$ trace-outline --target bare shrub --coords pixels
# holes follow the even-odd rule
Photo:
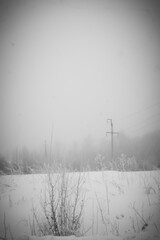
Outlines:
[[[56,236],[80,235],[81,222],[81,218],[84,206],[85,194],[82,188],[85,181],[85,177],[84,173],[74,172],[68,172],[64,169],[59,169],[57,174],[50,171],[48,173],[46,176],[46,186],[43,198],[41,198],[41,204],[43,216],[43,221],[42,216],[38,216],[34,208],[34,217],[39,229],[39,235],[46,235],[50,234]]]

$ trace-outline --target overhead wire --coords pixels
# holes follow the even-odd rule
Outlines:
[[[125,119],[133,116],[143,112],[151,108],[156,107],[159,105],[160,105],[160,102],[156,102],[156,103],[150,105],[144,108],[140,109],[137,111],[131,113],[127,115],[126,115],[120,119]]]
[[[151,115],[147,118],[145,118],[141,119],[141,121],[135,124],[133,124],[126,128],[124,129],[128,130],[138,126],[141,124],[145,124],[143,123],[153,119],[157,119],[157,117],[160,117],[160,112],[157,112]]]
[[[129,114],[122,118],[120,119],[125,119],[138,115],[136,114],[141,114],[139,115],[142,116],[141,113],[142,113],[146,112],[152,108],[155,112],[155,107],[159,106],[160,104],[160,102],[156,102],[154,103],[149,105],[142,109],[137,110],[139,111],[133,112],[130,114]],[[151,114],[153,115],[149,116],[149,118],[142,120],[141,121],[141,122],[134,124],[133,124],[130,126],[124,129],[124,130],[128,130],[127,131],[133,128],[135,129],[136,126],[136,128],[138,127],[139,129],[139,125],[143,125],[142,124],[144,125],[144,122],[146,122],[151,119],[156,117],[157,118],[159,116],[160,112],[155,113],[157,114]]]
[[[144,121],[140,123],[142,124],[136,124],[135,127],[137,128],[131,128],[126,130],[133,133],[134,133],[145,128],[157,123],[159,124],[159,130],[160,128],[160,114],[156,116],[156,118],[151,117],[144,120],[142,120]]]

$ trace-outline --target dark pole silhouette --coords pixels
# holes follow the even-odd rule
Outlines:
[[[113,160],[114,156],[114,145],[113,136],[114,134],[119,135],[119,132],[114,132],[113,129],[113,124],[112,119],[107,119],[107,123],[109,120],[111,124],[111,131],[110,132],[106,132],[106,136],[108,133],[111,134],[111,160]]]

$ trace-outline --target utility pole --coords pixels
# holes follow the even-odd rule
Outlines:
[[[116,134],[114,135],[119,135],[119,132],[114,132],[113,129],[113,124],[112,119],[107,119],[107,123],[109,120],[111,124],[111,131],[110,132],[106,132],[106,136],[107,134],[111,134],[111,160],[113,160],[114,156],[114,148],[113,135]]]
[[[44,152],[45,156],[45,161],[47,158],[47,150],[46,139],[45,141],[45,154]]]

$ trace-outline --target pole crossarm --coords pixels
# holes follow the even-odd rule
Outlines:
[[[110,132],[106,132],[106,136],[108,133],[110,134],[114,134],[119,135],[119,132]]]

